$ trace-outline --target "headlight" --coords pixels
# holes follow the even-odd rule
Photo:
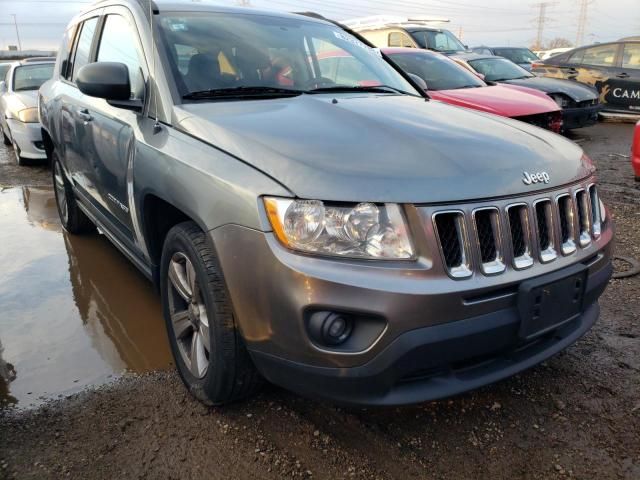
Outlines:
[[[303,252],[335,256],[383,260],[412,259],[414,254],[405,220],[400,207],[395,204],[378,205],[371,203],[361,203],[354,205],[330,205],[317,200],[298,200],[268,197],[264,199],[266,210],[275,234],[281,243],[289,248]]]
[[[569,105],[569,101],[566,97],[562,95],[557,94],[555,95],[550,95],[560,108],[565,108]]]
[[[24,109],[18,112],[18,117],[21,122],[26,123],[36,123],[39,121],[38,116],[38,112],[36,107]]]

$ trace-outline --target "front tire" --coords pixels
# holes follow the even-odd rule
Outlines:
[[[163,309],[169,340],[178,371],[185,385],[196,398],[207,405],[222,405],[248,397],[257,391],[263,382],[253,364],[235,323],[232,306],[226,290],[224,279],[214,252],[205,235],[194,222],[184,222],[172,228],[167,235],[163,248],[161,263],[161,286]]]
[[[59,159],[55,151],[51,155],[52,161],[52,175],[56,204],[62,226],[71,234],[76,234],[89,233],[95,231],[95,226],[78,205],[70,183],[67,179]]]

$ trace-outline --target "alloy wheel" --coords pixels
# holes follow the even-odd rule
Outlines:
[[[175,252],[169,262],[168,275],[168,292],[169,310],[173,333],[182,359],[193,376],[197,378],[203,378],[206,374],[209,366],[210,350],[209,322],[206,307],[193,264],[183,252]]]

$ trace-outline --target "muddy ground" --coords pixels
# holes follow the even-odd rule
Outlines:
[[[293,478],[430,479],[525,478],[640,479],[640,276],[623,280],[613,280],[601,301],[602,315],[595,328],[573,347],[542,365],[509,380],[452,399],[403,408],[383,409],[345,409],[299,397],[276,387],[268,387],[254,400],[224,408],[205,408],[189,396],[172,370],[126,376],[118,382],[52,402],[33,410],[0,409],[0,478],[240,478]],[[617,253],[640,258],[640,184],[633,182],[628,156],[632,129],[630,125],[602,124],[574,135],[598,165],[601,179],[601,195],[613,213],[617,226]],[[12,185],[43,181],[43,171],[7,167],[0,149],[0,184]]]

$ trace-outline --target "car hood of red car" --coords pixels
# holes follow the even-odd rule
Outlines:
[[[520,117],[556,111],[560,109],[553,99],[542,93],[528,88],[509,85],[491,85],[491,86],[450,90],[428,91],[429,97],[450,104],[482,111],[508,117]]]

